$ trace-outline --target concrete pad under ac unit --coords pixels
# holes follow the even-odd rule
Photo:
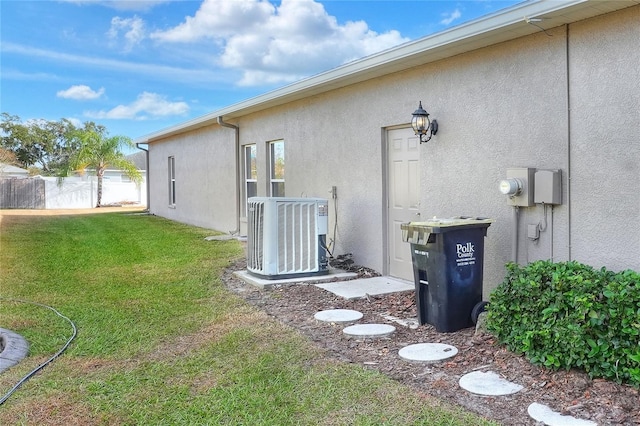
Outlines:
[[[264,289],[268,289],[277,285],[292,285],[302,283],[312,283],[339,280],[350,280],[358,276],[356,273],[342,271],[333,269],[329,271],[329,273],[325,275],[312,275],[305,277],[282,278],[278,279],[268,279],[257,277],[251,274],[246,270],[233,272],[235,276],[241,279],[248,284]]]

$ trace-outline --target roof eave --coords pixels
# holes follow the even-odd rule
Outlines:
[[[610,0],[605,2],[594,0],[539,0],[524,2],[495,13],[349,63],[280,88],[229,106],[205,115],[150,134],[136,140],[137,143],[149,143],[192,130],[217,123],[218,117],[223,117],[227,120],[237,118],[263,110],[399,71],[419,66],[499,43],[540,32],[542,28],[549,29],[640,4],[640,0]],[[529,23],[533,18],[542,20],[533,25]]]

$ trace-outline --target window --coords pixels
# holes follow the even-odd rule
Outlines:
[[[285,197],[285,182],[284,178],[285,172],[284,145],[284,141],[269,142],[269,155],[270,177],[270,195],[273,197]]]
[[[168,174],[169,180],[168,178],[169,188],[169,207],[175,207],[176,203],[176,196],[175,189],[176,191],[175,172],[175,158],[171,155],[168,159]]]
[[[248,198],[257,196],[257,165],[256,156],[257,152],[255,144],[244,146],[244,165],[245,187],[244,210],[246,216],[247,214],[247,202]]]

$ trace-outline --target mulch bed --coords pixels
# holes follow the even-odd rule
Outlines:
[[[471,328],[451,333],[439,333],[430,324],[411,328],[385,318],[389,316],[406,320],[415,320],[417,316],[413,292],[396,293],[348,301],[311,284],[279,285],[265,291],[252,286],[234,276],[232,272],[245,269],[242,261],[231,266],[225,273],[223,279],[228,288],[279,321],[297,330],[326,351],[328,355],[343,362],[354,363],[379,371],[398,381],[419,391],[458,405],[504,425],[539,425],[527,413],[527,407],[534,402],[547,405],[555,411],[578,418],[596,422],[600,425],[640,425],[640,395],[638,389],[601,379],[591,379],[581,371],[553,371],[530,363],[522,356],[510,352],[496,342],[494,337]],[[334,324],[314,320],[314,313],[328,309],[354,309],[365,315],[358,323],[378,323],[395,325],[396,331],[392,337],[378,340],[369,339],[361,340],[347,338],[341,331],[347,324]],[[523,390],[515,394],[495,397],[475,395],[460,388],[458,384],[460,377],[472,371],[493,371],[508,380],[524,386]],[[407,362],[398,356],[398,351],[408,345],[428,342],[446,343],[458,347],[459,353],[445,362],[429,364]],[[350,265],[361,276],[373,276],[376,272]]]

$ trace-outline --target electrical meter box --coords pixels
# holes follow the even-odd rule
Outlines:
[[[534,177],[534,202],[537,204],[546,204],[557,205],[562,204],[561,171],[559,170],[536,170]]]
[[[517,183],[517,190],[512,194],[506,194],[509,195],[507,201],[508,205],[524,207],[530,207],[534,205],[534,176],[535,168],[520,167],[522,168],[507,168],[506,173],[506,181],[513,181]]]

